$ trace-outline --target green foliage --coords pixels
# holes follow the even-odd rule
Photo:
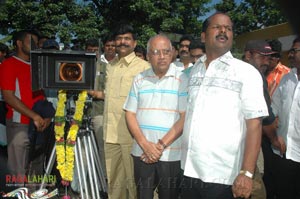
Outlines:
[[[224,0],[220,3],[215,5],[215,9],[219,11],[228,12],[235,24],[235,34],[240,34],[263,28],[269,26],[279,24],[287,21],[285,16],[281,15],[281,10],[277,1],[271,0],[259,1],[261,0],[247,0],[241,1],[241,3],[237,5],[234,0]]]
[[[87,38],[94,37],[98,37],[101,35],[102,19],[101,17],[97,17],[93,9],[90,5],[81,5],[77,4],[72,0],[63,0],[59,1],[43,0],[20,1],[18,0],[8,0],[0,7],[0,34],[6,35],[16,30],[25,29],[36,29],[43,35],[50,37],[58,37],[62,43],[70,43],[75,37],[79,43],[83,43]]]
[[[28,0],[24,1],[16,0],[7,0],[0,4],[0,34],[7,36],[13,31],[28,28],[34,28],[40,30],[43,35],[59,38],[61,42],[66,44],[75,42],[83,45],[85,40],[89,38],[96,38],[112,32],[119,23],[128,23],[132,25],[137,33],[140,45],[146,46],[147,40],[153,35],[160,32],[182,34],[191,34],[195,36],[200,36],[202,24],[201,17],[205,16],[211,8],[209,7],[212,0],[80,0]],[[281,23],[286,21],[285,17],[281,14],[276,1],[270,0],[261,1],[257,0],[243,0],[240,4],[236,4],[234,0],[224,0],[214,6],[215,10],[225,11],[229,13],[236,25],[235,33],[239,34],[261,28],[267,26]]]

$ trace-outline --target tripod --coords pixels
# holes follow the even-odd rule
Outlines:
[[[91,118],[88,112],[91,107],[92,99],[88,96],[84,106],[84,111],[81,128],[80,128],[78,133],[74,150],[75,152],[75,172],[74,174],[78,176],[79,185],[81,197],[83,199],[95,198],[96,199],[103,199],[107,198],[107,188],[103,170],[101,166],[100,158],[96,143],[94,134],[91,125]],[[75,107],[75,102],[78,96],[78,92],[74,91],[67,92],[66,113],[66,121],[70,124],[73,118]],[[45,184],[45,180],[50,174],[52,170],[56,157],[55,149],[55,145],[54,145],[48,162],[42,182],[40,186],[40,190],[44,189]]]

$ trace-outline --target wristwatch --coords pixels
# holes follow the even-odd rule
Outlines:
[[[253,174],[250,172],[246,170],[240,170],[239,174],[242,174],[252,179],[253,178]]]

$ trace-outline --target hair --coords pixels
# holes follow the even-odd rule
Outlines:
[[[126,34],[128,33],[132,34],[133,39],[136,40],[137,40],[137,37],[132,26],[127,24],[122,24],[118,26],[115,30],[113,36],[114,40],[118,35]]]
[[[207,18],[205,20],[202,25],[202,32],[206,32],[207,29],[210,24],[211,20],[212,16],[213,18],[214,16],[219,14],[228,16],[230,19],[230,17],[227,13],[218,11],[216,12]],[[231,20],[232,24],[232,28],[234,26],[233,22]]]
[[[94,47],[99,47],[99,43],[98,39],[94,38],[90,38],[92,39],[88,39],[85,43],[85,47],[91,46]]]
[[[142,54],[143,54],[144,57],[146,57],[146,50],[143,46],[139,45],[137,45],[134,50],[134,52],[138,52]]]
[[[165,35],[160,33],[160,34],[155,35],[150,38],[147,43],[147,53],[151,52],[150,51],[151,44],[152,40],[153,40],[158,37],[162,37],[167,39],[169,41],[170,47],[169,45],[170,51],[172,49],[172,45],[170,39]]]
[[[198,40],[194,39],[196,40],[191,41],[189,48],[189,50],[198,49],[198,48],[201,49],[202,49],[202,50],[205,54],[205,44],[199,40],[197,39]]]
[[[298,43],[300,43],[300,36],[297,37],[293,40],[293,44]]]
[[[277,39],[270,39],[266,40],[267,42],[270,46],[272,50],[272,51],[277,52],[271,55],[274,57],[280,58],[281,56],[282,47],[282,43]]]
[[[108,42],[110,41],[114,41],[114,37],[110,34],[107,35],[103,37],[103,42],[102,40],[103,44],[104,45]]]
[[[172,47],[176,48],[174,49],[177,50],[178,50],[178,43],[174,41],[171,41]]]
[[[29,34],[34,35],[38,37],[39,35],[37,31],[33,30],[19,30],[21,31],[14,32],[13,35],[13,45],[16,46],[17,40],[24,41],[25,37]]]
[[[9,49],[8,46],[2,43],[0,43],[0,52],[4,52],[8,54],[9,53]]]
[[[180,39],[179,43],[181,43],[183,41],[187,40],[191,42],[193,40],[194,40],[193,36],[189,35],[183,35]]]

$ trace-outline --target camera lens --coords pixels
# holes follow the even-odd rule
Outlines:
[[[61,63],[59,71],[59,75],[61,80],[64,81],[81,81],[82,79],[82,65],[79,63]]]

